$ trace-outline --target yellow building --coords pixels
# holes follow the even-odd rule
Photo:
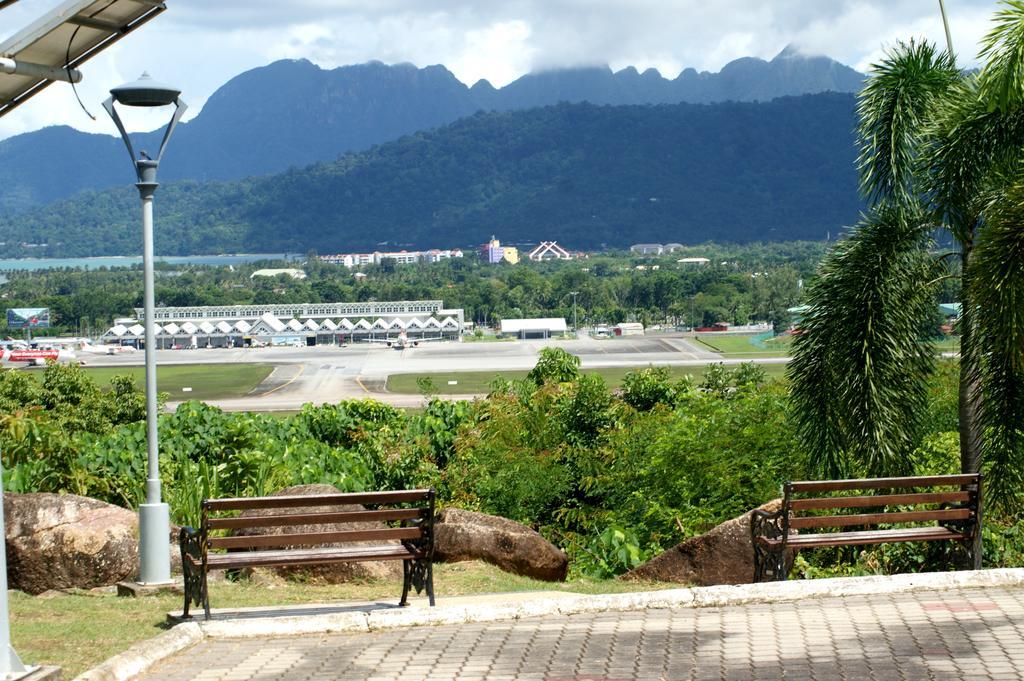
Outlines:
[[[518,263],[520,259],[518,249],[514,247],[505,246],[503,249],[503,256],[504,260],[512,264]]]

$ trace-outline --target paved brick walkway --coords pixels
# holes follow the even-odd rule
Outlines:
[[[546,617],[506,622],[421,627],[365,634],[337,634],[290,638],[210,639],[153,667],[143,679],[167,681],[254,681],[324,679],[364,680],[597,681],[712,679],[914,680],[1024,679],[1024,589],[987,588],[891,595],[804,600],[799,602],[697,609],[652,610]]]

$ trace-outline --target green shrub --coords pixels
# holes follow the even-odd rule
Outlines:
[[[538,361],[528,375],[528,379],[540,386],[549,381],[557,383],[568,383],[578,380],[580,376],[580,358],[560,348],[546,347],[541,350]]]
[[[672,385],[670,370],[666,367],[649,367],[644,369],[627,373],[623,380],[622,387],[622,397],[623,401],[639,411],[647,411],[658,405],[673,406],[676,395],[676,388]]]

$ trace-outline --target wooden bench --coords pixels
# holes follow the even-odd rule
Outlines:
[[[810,548],[926,541],[953,541],[963,546],[974,570],[981,567],[982,476],[978,474],[848,480],[787,482],[783,487],[782,506],[776,514],[756,509],[751,516],[751,529],[755,558],[755,582],[786,579],[786,557],[790,551]],[[852,492],[856,495],[818,496],[836,492]],[[830,530],[805,533],[801,530]]]
[[[202,521],[199,530],[187,527],[181,529],[179,539],[184,577],[184,618],[189,617],[189,604],[202,605],[206,618],[210,617],[207,577],[210,570],[261,567],[304,566],[360,561],[403,560],[403,588],[400,605],[406,605],[410,586],[421,592],[425,587],[432,607],[435,603],[432,564],[434,548],[433,534],[435,493],[433,489],[321,495],[210,499],[202,501]],[[367,530],[333,529],[329,531],[285,533],[282,528],[313,525],[330,527],[353,522],[384,522],[392,526]],[[271,532],[245,536],[221,536],[225,530],[249,530],[255,528]],[[258,515],[240,516],[243,511],[259,511]],[[364,505],[367,510],[351,510],[350,505]]]

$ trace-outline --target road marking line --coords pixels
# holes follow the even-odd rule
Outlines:
[[[369,392],[370,392],[362,382],[359,376],[356,376],[355,379],[356,383],[363,389],[365,393],[369,394]]]
[[[270,390],[266,392],[255,395],[255,397],[264,397],[290,385],[293,382],[303,373],[305,366],[300,364],[298,373],[285,383]]]

